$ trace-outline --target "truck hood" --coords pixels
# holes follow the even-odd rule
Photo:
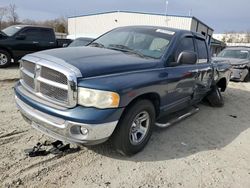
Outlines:
[[[55,61],[55,58],[60,59],[74,66],[79,69],[84,77],[90,77],[118,73],[148,69],[155,67],[159,61],[159,60],[143,58],[132,54],[128,54],[118,51],[101,48],[93,47],[76,47],[72,48],[64,48],[44,51],[31,54],[33,56],[50,61]]]
[[[249,63],[249,60],[245,59],[241,59],[231,58],[216,57],[212,59],[214,60],[212,61],[219,61],[217,62],[223,61],[227,61],[232,65],[240,65]]]

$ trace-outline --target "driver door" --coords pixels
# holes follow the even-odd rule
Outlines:
[[[39,34],[37,29],[33,28],[28,28],[21,31],[15,36],[16,38],[14,44],[15,42],[13,49],[14,53],[18,59],[24,56],[24,55],[38,51],[38,44],[39,46],[38,40]],[[24,36],[24,38],[20,39],[18,39],[18,36]]]
[[[187,107],[192,99],[195,89],[197,80],[197,76],[198,72],[196,64],[192,64],[186,65],[182,65],[166,67],[166,69],[165,70],[168,76],[168,82],[167,80],[168,88],[168,92],[166,96],[164,101],[166,105],[164,111],[171,113]],[[187,36],[180,39],[180,40],[176,50],[175,49],[175,54],[174,61],[177,62],[178,57],[182,51],[191,51],[195,52],[194,40],[193,36]]]

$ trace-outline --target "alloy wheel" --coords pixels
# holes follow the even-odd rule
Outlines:
[[[150,117],[148,112],[144,111],[142,112],[140,112],[134,119],[132,125],[130,129],[129,140],[130,138],[130,143],[133,145],[139,145],[145,138],[149,130],[150,122]]]
[[[4,65],[8,63],[8,58],[5,54],[1,53],[0,54],[0,65]]]

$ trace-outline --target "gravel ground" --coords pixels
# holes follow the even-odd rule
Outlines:
[[[31,147],[39,141],[47,140],[48,138],[30,127],[28,124],[23,121],[15,106],[14,102],[13,87],[18,76],[18,66],[13,66],[12,68],[0,70],[0,167],[0,187],[102,187],[172,187],[203,188],[205,187],[246,188],[250,187],[250,89],[250,83],[231,83],[227,91],[224,95],[225,101],[225,107],[221,108],[212,108],[206,105],[200,105],[200,112],[193,116],[176,125],[164,130],[156,130],[153,135],[151,140],[145,150],[135,156],[129,158],[120,156],[106,145],[98,146],[90,148],[83,148],[81,151],[63,156],[55,156],[51,155],[44,157],[29,158],[25,156],[23,150],[27,148]]]

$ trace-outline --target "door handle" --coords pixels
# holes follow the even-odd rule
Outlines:
[[[37,41],[33,41],[33,44],[39,44],[39,42]]]

